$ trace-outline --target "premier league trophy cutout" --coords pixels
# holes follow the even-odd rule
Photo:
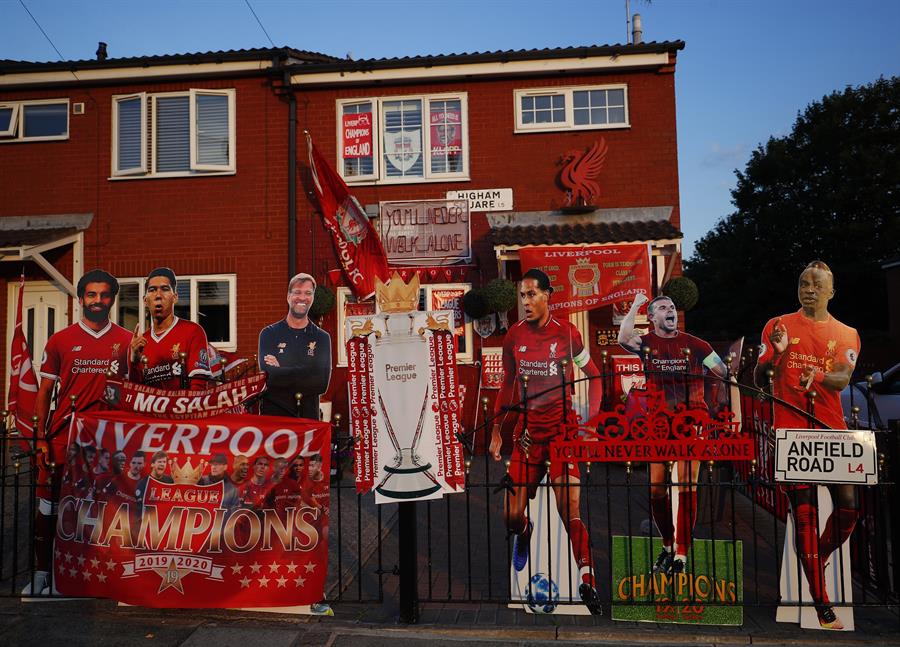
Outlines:
[[[347,318],[351,423],[357,444],[357,490],[366,491],[373,486],[380,502],[440,497],[456,475],[455,435],[459,405],[454,393],[455,359],[453,348],[453,315],[451,311],[418,312],[419,282],[417,275],[407,284],[396,271],[388,285],[376,279],[376,300],[380,311],[378,315]],[[378,453],[378,448],[390,443],[390,451]]]

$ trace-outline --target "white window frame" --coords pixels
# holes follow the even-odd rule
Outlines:
[[[229,283],[229,319],[230,339],[223,342],[209,342],[214,348],[228,352],[233,352],[237,350],[237,274],[211,274],[203,275],[177,276],[178,283],[190,282],[190,320],[199,324],[198,282],[225,281]],[[138,317],[140,322],[145,322],[147,315],[144,298],[145,294],[145,278],[130,277],[118,279],[120,286],[127,284],[136,284],[138,288]],[[115,306],[110,313],[111,320],[118,324],[118,310]]]
[[[347,367],[345,324],[345,306],[351,294],[350,287],[339,286],[336,293],[337,317],[337,362],[336,367]],[[464,324],[466,346],[467,352],[463,353],[457,353],[457,364],[471,364],[474,360],[473,337],[473,329],[471,321],[466,320]],[[472,288],[471,283],[438,283],[434,284],[420,284],[420,291],[424,291],[424,296],[426,305],[430,303],[433,289],[462,289],[468,293]],[[379,310],[376,302],[375,309],[377,314]]]
[[[70,127],[70,100],[66,98],[58,98],[56,99],[30,100],[16,101],[6,101],[0,102],[0,108],[13,108],[9,128],[0,132],[0,143],[27,142],[52,141],[61,141],[69,139]],[[45,105],[48,104],[66,104],[66,132],[62,135],[28,137],[24,136],[25,107],[33,105]]]
[[[176,92],[148,93],[113,95],[112,126],[112,138],[111,180],[141,179],[179,177],[205,177],[217,175],[228,175],[236,173],[236,90],[232,89],[192,89]],[[157,102],[159,98],[189,97],[189,126],[190,168],[182,171],[157,172]],[[196,97],[199,95],[227,96],[229,116],[229,159],[227,164],[220,165],[200,164],[197,159]],[[132,99],[138,96],[142,96],[142,126],[141,139],[143,170],[131,169],[121,170],[117,168],[118,132],[118,101]],[[150,124],[147,124],[147,106],[151,107]],[[150,163],[147,168],[148,147]]]
[[[515,133],[551,132],[575,130],[601,130],[631,128],[628,89],[627,84],[605,84],[607,85],[533,88],[514,89]],[[604,90],[615,90],[622,89],[624,96],[624,103],[625,119],[624,123],[574,125],[574,92]],[[528,96],[555,96],[565,96],[565,121],[561,123],[524,124],[522,118],[521,98]]]
[[[471,152],[469,142],[468,92],[451,92],[450,93],[385,96],[367,96],[336,100],[336,148],[337,154],[336,167],[344,181],[349,184],[364,184],[389,185],[469,181],[469,173]],[[389,177],[383,173],[382,162],[384,153],[381,135],[384,128],[384,116],[383,103],[388,102],[421,100],[423,137],[422,141],[423,167],[423,177]],[[430,113],[430,101],[458,100],[460,104],[460,111],[463,160],[462,170],[454,173],[433,173],[431,169],[431,129],[427,118]],[[344,106],[360,104],[371,103],[373,114],[373,174],[364,176],[344,176],[344,159],[342,155],[342,118]]]
[[[129,176],[147,173],[147,136],[146,132],[147,112],[147,94],[142,92],[128,95],[117,95],[113,97],[112,124],[113,135],[111,139],[112,151],[112,170],[113,176]],[[128,100],[140,99],[141,111],[140,121],[141,125],[140,141],[141,145],[141,166],[127,169],[118,169],[119,149],[118,125],[119,121],[119,103]]]

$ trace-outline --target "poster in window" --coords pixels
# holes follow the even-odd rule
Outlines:
[[[504,375],[502,359],[502,347],[489,347],[482,349],[482,360],[483,364],[482,381],[482,389],[499,390],[502,386]]]
[[[386,158],[393,167],[404,173],[409,172],[419,160],[421,155],[421,129],[403,130],[385,133],[384,140]]]
[[[432,155],[438,155],[449,154],[454,155],[459,154],[462,148],[461,125],[461,117],[459,108],[446,107],[441,109],[432,110],[430,114],[431,142]]]
[[[372,112],[361,112],[359,113],[342,115],[343,139],[343,155],[344,159],[368,157],[372,156]]]
[[[454,320],[454,334],[457,338],[458,348],[458,352],[462,353],[466,352],[465,345],[465,321],[462,303],[463,297],[466,291],[464,288],[444,288],[440,289],[432,289],[431,294],[431,302],[429,310],[448,310],[453,312]]]

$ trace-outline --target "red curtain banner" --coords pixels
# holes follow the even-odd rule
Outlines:
[[[157,417],[166,417],[172,419],[186,419],[201,418],[230,413],[245,413],[243,404],[260,396],[266,389],[266,373],[258,373],[249,377],[240,379],[202,391],[180,390],[166,390],[127,381],[123,382],[108,380],[105,395],[107,402],[115,409]]]
[[[632,301],[637,294],[651,295],[651,273],[649,247],[645,244],[568,247],[527,247],[519,250],[522,272],[535,268],[543,270],[549,277],[554,290],[550,305],[551,312],[556,315],[594,309],[622,301]]]
[[[110,598],[136,606],[195,608],[230,607],[279,607],[309,604],[323,600],[328,558],[330,424],[299,419],[262,416],[228,415],[185,421],[172,421],[126,413],[112,412],[92,415],[77,414],[69,431],[70,450],[62,485],[54,555],[54,583],[63,595]],[[111,471],[104,471],[101,455],[109,451]]]
[[[325,226],[331,234],[345,276],[356,296],[366,299],[374,293],[374,282],[376,277],[386,282],[389,276],[387,260],[381,241],[364,210],[356,199],[351,195],[347,186],[314,145],[311,138],[307,133],[309,163]]]
[[[25,281],[24,275],[20,278],[18,294],[15,325],[10,350],[10,382],[7,400],[9,411],[14,417],[16,428],[23,437],[30,438],[34,435],[33,423],[32,419],[35,414],[38,384],[22,325],[23,299]]]

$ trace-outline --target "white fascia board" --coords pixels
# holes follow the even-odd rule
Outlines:
[[[112,81],[116,80],[129,81],[176,76],[181,77],[236,73],[265,70],[272,67],[272,61],[236,61],[232,62],[141,66],[115,68],[77,69],[73,72],[66,70],[57,70],[41,72],[32,72],[12,73],[0,76],[0,87],[26,85],[49,85],[76,81],[87,82]]]
[[[669,53],[664,52],[581,58],[569,58],[500,62],[471,63],[454,65],[423,66],[379,69],[368,71],[346,71],[299,73],[291,75],[291,84],[299,87],[322,85],[364,83],[380,81],[402,81],[512,74],[552,74],[569,72],[573,73],[662,66],[669,64]]]

